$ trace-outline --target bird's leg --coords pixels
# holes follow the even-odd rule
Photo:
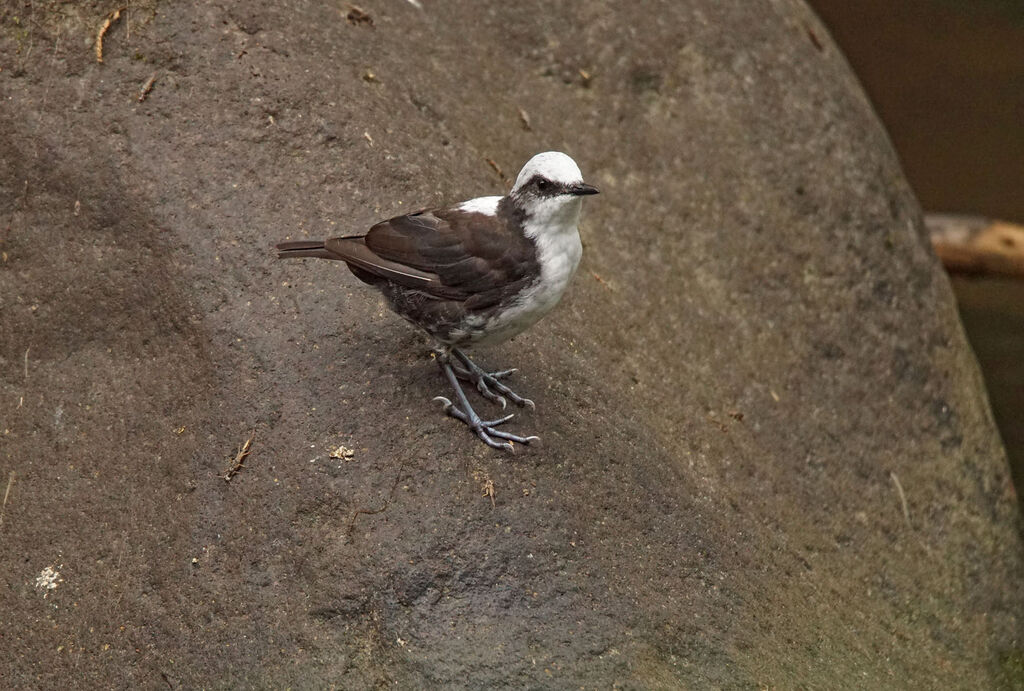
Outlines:
[[[473,372],[462,368],[452,363],[448,363],[458,379],[474,384],[480,394],[488,400],[501,406],[503,410],[507,407],[507,401],[505,398],[489,389],[486,384],[479,376],[475,376]]]
[[[455,364],[451,363],[452,370],[460,380],[472,383],[483,397],[492,402],[501,405],[502,409],[506,409],[507,403],[506,398],[496,393],[489,388],[484,378],[475,372],[463,368]],[[499,379],[507,376],[518,370],[511,369],[492,373],[485,373],[490,377],[494,379]]]
[[[470,371],[452,363],[452,368],[458,378],[464,381],[473,381],[473,375]],[[510,369],[486,373],[491,377],[495,379],[501,379],[509,376],[519,370],[516,368],[512,368]]]
[[[508,433],[495,428],[513,417],[511,414],[495,420],[487,421],[482,420],[472,408],[450,362],[449,353],[443,352],[437,356],[438,363],[452,387],[458,402],[458,406],[445,397],[437,397],[433,400],[442,401],[446,413],[466,424],[480,439],[493,448],[503,449],[514,452],[513,442],[524,444],[540,439],[535,436],[525,437]],[[506,441],[499,442],[495,438]]]
[[[457,368],[456,374],[473,383],[484,397],[493,402],[500,403],[504,410],[506,398],[522,407],[527,406],[534,410],[535,406],[532,400],[521,397],[499,380],[517,371],[512,369],[489,373],[474,363],[464,352],[457,348],[452,348],[451,352],[462,362],[466,369]]]

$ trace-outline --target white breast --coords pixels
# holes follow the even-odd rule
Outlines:
[[[528,226],[525,233],[536,241],[541,272],[537,280],[516,296],[511,305],[486,321],[476,342],[482,344],[502,342],[516,335],[535,323],[557,305],[569,284],[578,266],[582,253],[582,245],[575,223],[554,232],[550,230],[538,233]]]

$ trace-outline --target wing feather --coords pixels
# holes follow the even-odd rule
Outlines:
[[[360,241],[367,254],[361,254],[353,262],[366,271],[408,287],[419,289],[432,296],[445,299],[470,300],[474,306],[487,307],[524,288],[537,274],[539,267],[534,244],[502,218],[454,209],[445,209],[401,216],[376,224]],[[328,250],[339,252],[329,241]]]

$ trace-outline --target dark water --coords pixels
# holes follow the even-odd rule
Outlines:
[[[926,211],[973,213],[1024,224],[1024,0],[809,0],[849,59],[889,131],[909,179]],[[953,284],[964,325],[984,373],[995,416],[1009,454],[1019,495],[1024,497],[1024,280],[954,278]]]
[[[984,373],[994,413],[1009,454],[1019,497],[1024,497],[1024,398],[1024,280],[954,278],[953,285],[958,299],[961,317]]]

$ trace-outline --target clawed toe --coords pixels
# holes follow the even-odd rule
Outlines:
[[[539,441],[539,437],[535,436],[530,436],[526,437],[508,433],[494,428],[484,423],[482,423],[477,427],[472,430],[483,440],[491,446],[506,448],[514,453],[515,449],[513,443],[528,445],[533,441]],[[496,444],[491,437],[508,440],[503,444]]]
[[[452,349],[452,353],[463,363],[464,367],[460,367],[451,363],[446,354],[437,360],[456,394],[458,404],[445,397],[439,395],[432,400],[442,402],[445,413],[467,425],[484,443],[493,448],[515,452],[515,443],[526,445],[540,440],[536,435],[522,436],[499,430],[498,426],[512,419],[515,415],[511,414],[492,420],[482,420],[471,407],[459,380],[471,382],[485,399],[500,405],[504,411],[509,400],[522,407],[536,408],[533,401],[521,397],[499,381],[517,371],[512,369],[489,373],[480,368],[458,349]]]
[[[492,402],[500,405],[503,410],[507,407],[507,400],[502,396],[491,391],[484,378],[480,378],[476,383],[476,387],[480,394],[486,399]]]
[[[467,414],[448,399],[444,397],[439,396],[432,399],[435,401],[441,401],[444,405],[444,411],[451,416],[464,422],[471,427],[478,426],[489,428],[495,427],[504,423],[512,419],[514,415],[513,413],[497,419],[486,421],[480,419],[473,414]]]
[[[450,400],[442,396],[437,396],[433,400],[441,402],[444,407],[444,411],[450,416],[466,424],[480,439],[493,448],[515,452],[514,443],[527,445],[540,439],[536,435],[522,436],[506,432],[496,428],[514,418],[514,413],[492,420],[481,420],[470,408],[468,413],[457,406]],[[496,441],[498,439],[506,441]]]
[[[474,414],[468,414],[444,397],[437,397],[433,400],[441,400],[444,404],[444,411],[451,416],[463,422],[477,433],[481,430],[488,434],[525,444],[532,440],[539,440],[537,436],[524,437],[512,434],[496,429],[500,425],[504,424],[513,418],[515,414],[511,414],[492,420],[482,420]]]
[[[474,383],[483,397],[490,401],[501,405],[504,410],[509,400],[521,407],[528,407],[535,409],[533,401],[520,396],[499,380],[507,377],[518,370],[515,368],[489,373],[477,365],[464,353],[456,348],[451,351],[462,363],[464,367],[451,366],[456,376],[461,379]]]

